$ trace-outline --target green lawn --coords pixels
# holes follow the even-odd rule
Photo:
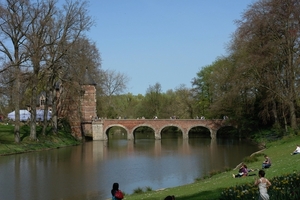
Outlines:
[[[207,200],[218,199],[223,189],[241,184],[250,183],[254,183],[255,176],[250,176],[242,178],[233,178],[232,175],[237,173],[237,170],[233,170],[221,173],[213,176],[209,178],[203,179],[194,183],[177,187],[172,188],[168,188],[158,191],[153,191],[140,194],[127,195],[125,198],[127,200],[163,200],[165,196],[170,195],[175,195],[176,200]],[[262,151],[262,155],[257,158],[260,160],[252,163],[246,163],[249,168],[256,169],[261,169],[261,164],[264,159],[263,154],[267,154],[271,158],[272,162],[272,167],[266,170],[266,178],[272,179],[272,177],[279,176],[291,173],[299,170],[300,162],[300,155],[291,156],[290,153],[295,150],[297,144],[300,144],[300,136],[295,136],[290,138],[286,138],[279,141],[268,143],[266,149]],[[251,172],[255,174],[258,172]]]
[[[73,137],[69,133],[61,131],[56,135],[51,134],[51,128],[48,129],[46,135],[41,135],[42,127],[37,126],[37,135],[38,141],[31,141],[29,137],[30,133],[30,127],[27,125],[23,125],[20,129],[20,136],[21,142],[18,144],[14,142],[14,126],[12,125],[0,124],[0,155],[4,155],[34,151],[63,147],[68,146],[80,144],[80,142]]]

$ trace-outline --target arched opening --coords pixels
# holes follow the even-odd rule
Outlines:
[[[114,127],[110,127],[106,132],[108,140],[122,140],[126,139],[127,141],[127,134],[128,134],[126,130],[124,128],[117,126],[112,126]]]
[[[209,129],[205,127],[197,126],[198,127],[194,127],[189,130],[188,135],[189,138],[211,138],[211,134]]]
[[[133,131],[134,138],[135,140],[144,139],[155,139],[155,133],[153,129],[149,127],[145,126],[141,126],[137,128]]]
[[[182,133],[181,129],[175,126],[166,126],[168,127],[164,127],[161,132],[161,139],[167,139],[182,138],[183,133]]]

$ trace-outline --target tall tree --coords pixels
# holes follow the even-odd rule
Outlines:
[[[12,97],[14,102],[15,116],[15,124],[14,128],[15,142],[20,143],[20,116],[19,112],[20,108],[20,84],[22,72],[21,68],[24,62],[26,62],[28,58],[24,46],[26,39],[26,34],[28,31],[28,27],[31,23],[30,19],[30,15],[28,11],[30,8],[30,0],[7,0],[0,4],[0,51],[5,57],[6,62],[1,66],[4,66],[6,71],[8,69],[12,70],[13,77],[13,95]]]
[[[40,1],[20,0],[6,0],[6,2],[0,5],[1,12],[0,13],[0,37],[2,37],[0,44],[0,50],[8,59],[4,66],[8,69],[13,69],[14,87],[13,96],[16,114],[15,139],[19,143],[19,126],[20,84],[20,77],[25,70],[21,71],[21,66],[33,66],[30,70],[31,76],[30,93],[32,113],[30,138],[36,140],[35,116],[36,112],[36,102],[38,87],[41,87],[40,84],[46,84],[43,88],[49,88],[54,92],[53,105],[54,110],[52,118],[54,122],[54,133],[57,129],[56,94],[57,82],[63,78],[62,74],[65,74],[70,68],[70,61],[62,60],[70,52],[68,52],[79,38],[83,36],[83,33],[89,29],[93,23],[87,11],[87,1],[71,1],[67,0],[61,9],[56,0]],[[40,82],[40,79],[46,77],[49,81]]]
[[[101,87],[100,85],[101,93],[99,98],[98,96],[99,103],[102,109],[99,114],[100,114],[100,116],[112,118],[117,117],[118,113],[117,108],[117,102],[114,101],[114,96],[118,96],[126,90],[129,79],[127,75],[120,72],[116,72],[115,70],[106,70],[101,73],[102,74]]]
[[[174,116],[181,119],[185,119],[196,118],[197,116],[196,110],[195,106],[196,102],[193,96],[192,90],[188,88],[183,84],[182,84],[175,89],[174,96],[172,99],[173,104],[168,105],[171,106],[174,110]]]
[[[197,73],[197,77],[193,78],[192,82],[193,90],[192,88],[192,93],[194,97],[197,101],[196,110],[197,116],[208,116],[209,114],[208,109],[210,105],[212,102],[212,95],[213,91],[209,91],[211,90],[211,86],[210,79],[213,68],[212,66],[207,66],[203,68]]]
[[[57,130],[57,121],[58,117],[57,102],[61,96],[57,96],[58,86],[62,81],[69,81],[67,80],[62,80],[67,77],[67,79],[70,77],[69,71],[75,71],[70,64],[73,63],[68,58],[72,59],[72,52],[74,52],[74,46],[79,45],[75,43],[82,38],[84,38],[84,33],[89,30],[93,23],[92,18],[88,15],[87,6],[87,1],[81,1],[77,0],[75,1],[66,1],[62,9],[58,9],[55,15],[52,19],[52,23],[51,28],[48,33],[47,42],[52,45],[48,45],[45,49],[46,53],[45,62],[46,68],[44,71],[45,77],[47,77],[49,81],[50,87],[49,87],[52,92],[52,115],[53,133],[56,134]],[[77,73],[79,71],[75,68]],[[65,75],[69,74],[68,76]]]
[[[144,101],[144,108],[148,109],[147,110],[143,115],[148,118],[152,118],[156,116],[159,117],[160,117],[162,107],[161,103],[162,97],[162,91],[161,84],[159,83],[157,83],[152,86],[148,86],[150,87],[147,89]]]
[[[36,140],[36,103],[38,95],[38,85],[42,82],[40,81],[41,75],[41,69],[44,64],[45,66],[45,57],[47,57],[45,47],[54,44],[48,43],[49,31],[52,27],[52,21],[56,12],[55,4],[55,0],[50,0],[46,2],[39,1],[34,4],[32,4],[31,9],[26,11],[31,14],[29,19],[31,22],[28,26],[28,30],[26,33],[26,51],[29,56],[32,67],[32,74],[30,79],[30,83],[31,111],[30,136],[31,140]],[[48,111],[43,112],[46,114]]]
[[[244,64],[242,67],[243,71],[249,75],[252,79],[256,80],[257,88],[261,95],[265,93],[265,105],[270,105],[271,111],[276,119],[277,115],[274,109],[280,104],[282,108],[288,107],[288,111],[290,123],[289,124],[293,129],[297,129],[296,118],[296,106],[297,94],[299,90],[297,82],[299,74],[299,58],[300,12],[300,3],[296,0],[262,0],[253,4],[244,14],[242,20],[238,21],[239,26],[236,33],[233,48],[237,52],[243,52],[243,56],[239,56],[239,62]],[[260,112],[268,116],[271,112]],[[286,114],[282,113],[284,119]]]

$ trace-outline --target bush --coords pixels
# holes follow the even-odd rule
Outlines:
[[[139,188],[134,189],[133,193],[136,194],[141,194],[141,193],[153,191],[151,187],[145,187],[145,191],[144,192],[143,188],[137,187]]]
[[[134,195],[135,194],[140,194],[144,192],[142,188],[139,187],[133,190]]]
[[[146,187],[146,192],[148,192],[153,191],[151,187],[147,186],[149,187]]]

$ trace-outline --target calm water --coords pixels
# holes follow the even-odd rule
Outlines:
[[[134,141],[120,140],[98,141],[88,142],[80,146],[8,156],[0,156],[0,200],[75,200],[90,199],[101,200],[110,198],[110,192],[113,182],[119,182],[121,190],[128,194],[133,193],[133,190],[139,187],[150,187],[154,190],[162,188],[177,186],[194,182],[194,179],[205,175],[214,170],[220,170],[226,167],[234,167],[241,162],[242,158],[258,150],[258,147],[249,144],[245,142],[231,139],[218,139],[214,141],[206,138],[193,138],[186,140],[176,138],[174,139],[163,139],[158,141],[150,139],[141,139]]]

